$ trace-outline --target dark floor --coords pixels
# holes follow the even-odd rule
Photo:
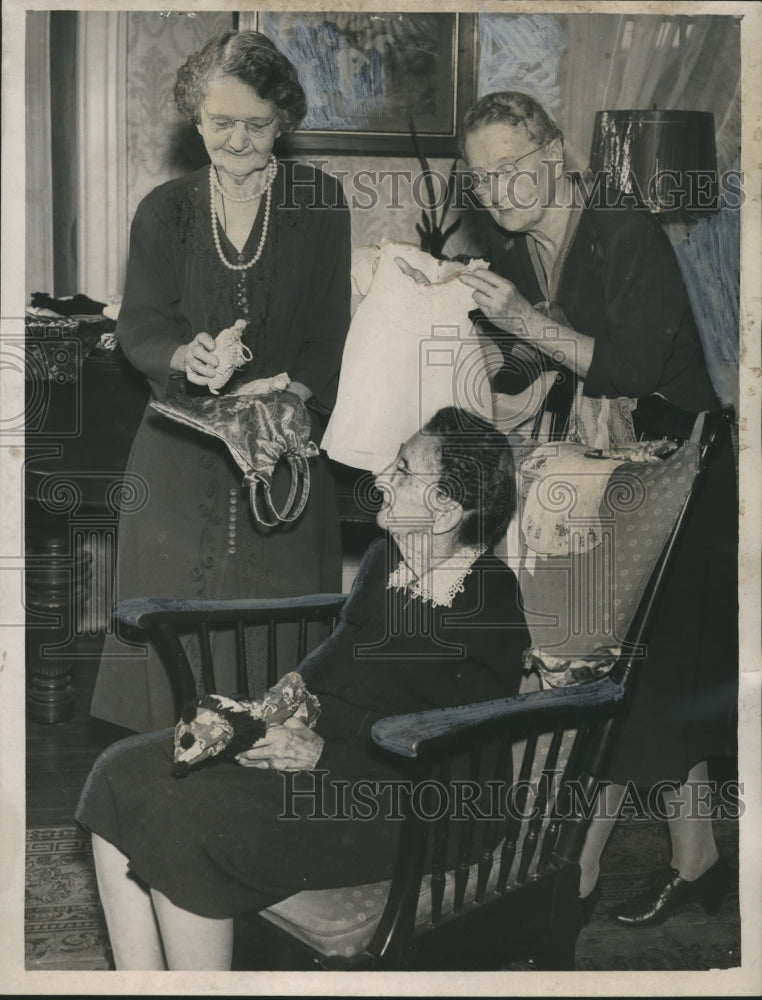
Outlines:
[[[127,732],[89,717],[89,708],[97,667],[97,660],[93,659],[77,664],[74,674],[75,700],[74,717],[69,721],[52,725],[26,720],[26,773],[27,827],[65,826],[74,824],[74,808],[85,780],[94,761],[100,752]]]
[[[605,917],[609,907],[641,890],[651,870],[669,864],[669,841],[663,824],[638,820],[619,823],[609,842],[602,861],[602,898],[589,925],[582,930],[577,947],[577,968],[591,970],[732,968],[740,963],[740,924],[737,885],[732,888],[717,917],[707,917],[696,902],[661,927],[636,930],[618,927]],[[89,703],[98,662],[93,658],[78,664],[74,676],[76,695],[74,719],[54,726],[27,721],[27,824],[29,828],[73,825],[75,804],[91,766],[101,750],[125,733],[89,717]],[[718,844],[734,871],[738,871],[738,823],[727,820],[715,825]],[[729,776],[728,766],[717,763],[716,777]]]

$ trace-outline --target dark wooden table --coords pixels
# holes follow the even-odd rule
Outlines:
[[[143,502],[144,486],[123,472],[133,437],[148,396],[147,384],[118,351],[100,347],[100,335],[114,328],[112,322],[27,321],[26,349],[26,410],[25,510],[27,703],[30,716],[36,721],[54,723],[70,719],[75,704],[71,670],[92,632],[82,608],[92,587],[107,600],[111,585],[110,574],[116,551],[116,531],[119,511]],[[104,554],[103,564],[109,579],[93,579],[92,551],[96,544]]]

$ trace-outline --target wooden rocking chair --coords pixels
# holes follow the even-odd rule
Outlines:
[[[521,580],[534,649],[544,688],[506,699],[384,719],[373,726],[372,740],[407,764],[414,787],[447,788],[457,794],[457,775],[512,791],[512,807],[503,818],[486,821],[473,815],[453,833],[449,811],[432,821],[406,796],[396,864],[391,881],[329,890],[303,891],[239,923],[235,960],[237,968],[442,969],[495,969],[530,960],[540,969],[574,969],[580,855],[596,790],[632,692],[649,624],[685,513],[727,415],[712,416],[705,424],[702,443],[686,443],[664,461],[626,463],[610,476],[595,514],[599,543],[579,554],[572,548],[535,560],[530,572],[523,557]],[[339,595],[319,595],[295,599],[260,601],[129,600],[116,606],[120,622],[139,629],[158,646],[173,682],[178,708],[197,693],[197,681],[186,655],[184,638],[197,635],[201,658],[200,688],[215,691],[210,635],[219,627],[235,630],[240,692],[247,690],[246,629],[255,624],[266,628],[269,653],[264,669],[268,685],[292,665],[277,662],[279,631],[292,628],[298,632],[297,659],[303,656],[309,622],[336,623],[344,599]],[[596,476],[600,463],[578,451],[580,475]],[[525,514],[532,483],[522,482],[519,519]],[[567,523],[574,527],[575,486],[564,476],[572,500]],[[614,665],[600,677],[603,646]],[[558,451],[577,447],[555,442]],[[590,608],[601,611],[590,623]]]

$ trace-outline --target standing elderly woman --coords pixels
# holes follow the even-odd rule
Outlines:
[[[236,759],[193,770],[181,781],[172,776],[172,731],[136,736],[113,745],[96,763],[82,795],[76,818],[91,831],[99,887],[117,969],[229,969],[234,915],[266,907],[301,890],[361,884],[391,877],[400,826],[377,790],[378,811],[365,809],[354,819],[346,797],[358,779],[368,782],[367,796],[374,796],[372,783],[403,778],[397,764],[372,748],[370,727],[380,717],[516,695],[529,638],[514,573],[491,551],[512,518],[516,504],[513,461],[507,438],[481,418],[447,407],[401,447],[394,465],[378,479],[386,499],[377,521],[388,533],[368,549],[335,632],[303,661],[299,669],[310,692],[318,697],[322,711],[314,730],[295,719],[269,728],[264,738]],[[290,802],[298,818],[283,820],[285,780],[276,770],[309,770],[318,767],[330,773],[322,787],[325,821],[315,821],[311,796],[295,795]]]
[[[495,327],[506,358],[504,377],[509,381],[524,367],[529,382],[548,363],[557,368],[567,385],[584,379],[584,397],[636,398],[635,429],[647,438],[689,438],[697,413],[719,407],[704,361],[700,340],[674,252],[658,222],[648,211],[585,203],[564,166],[562,134],[543,108],[527,94],[507,92],[486,95],[465,115],[462,148],[477,196],[492,218],[492,267],[462,276],[474,289],[474,301]],[[729,435],[695,498],[649,641],[647,661],[640,666],[637,691],[611,766],[610,810],[616,811],[624,782],[650,786],[664,779],[675,786],[664,793],[673,850],[671,867],[655,876],[653,890],[611,912],[615,919],[629,927],[660,923],[690,899],[702,898],[710,910],[719,905],[730,882],[727,866],[718,853],[710,820],[697,818],[691,783],[707,779],[707,759],[731,751],[737,680],[736,507],[734,463]],[[582,860],[581,896],[589,896],[597,882],[600,854],[613,824],[602,819],[593,823]]]
[[[225,385],[226,393],[251,380],[288,373],[288,390],[305,400],[313,418],[312,439],[318,441],[322,432],[318,416],[329,413],[335,399],[350,302],[350,218],[339,183],[313,167],[279,163],[272,152],[277,137],[294,129],[306,114],[306,99],[295,68],[264,35],[246,30],[215,37],[178,70],[175,88],[176,106],[197,126],[212,164],[157,188],[140,203],[133,222],[124,296],[116,336],[127,357],[146,377],[157,400],[172,392],[203,392],[216,371],[215,336],[240,320],[247,321],[243,341],[254,358]],[[170,422],[149,407],[136,434],[128,469],[145,480],[149,498],[142,511],[122,516],[119,538],[117,599],[149,594],[181,597],[285,596],[340,589],[341,549],[335,496],[324,457],[313,463],[311,496],[302,517],[288,529],[262,530],[254,523],[238,469],[221,442]],[[140,732],[176,721],[169,684],[153,650],[142,663],[115,639],[106,641],[92,704],[92,715]]]

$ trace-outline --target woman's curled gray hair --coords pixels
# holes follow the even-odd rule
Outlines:
[[[563,139],[563,133],[540,103],[530,95],[514,91],[500,91],[487,94],[480,98],[465,114],[461,129],[461,150],[467,135],[481,127],[496,123],[508,124],[513,127],[523,127],[532,141],[538,146],[543,146],[556,139]]]
[[[455,407],[446,407],[438,411],[422,428],[422,433],[437,436],[440,444],[440,476],[437,487],[443,494],[461,505],[465,513],[459,540],[464,545],[483,545],[491,549],[504,534],[516,510],[516,481],[513,454],[508,438],[485,419],[471,412]]]
[[[296,69],[265,35],[255,31],[230,31],[212,39],[199,51],[191,55],[178,70],[174,89],[175,103],[180,113],[196,124],[200,122],[200,109],[211,79],[218,74],[234,77],[250,87],[264,100],[271,100],[278,109],[281,131],[288,132],[297,129],[307,112],[306,95],[299,81]]]

